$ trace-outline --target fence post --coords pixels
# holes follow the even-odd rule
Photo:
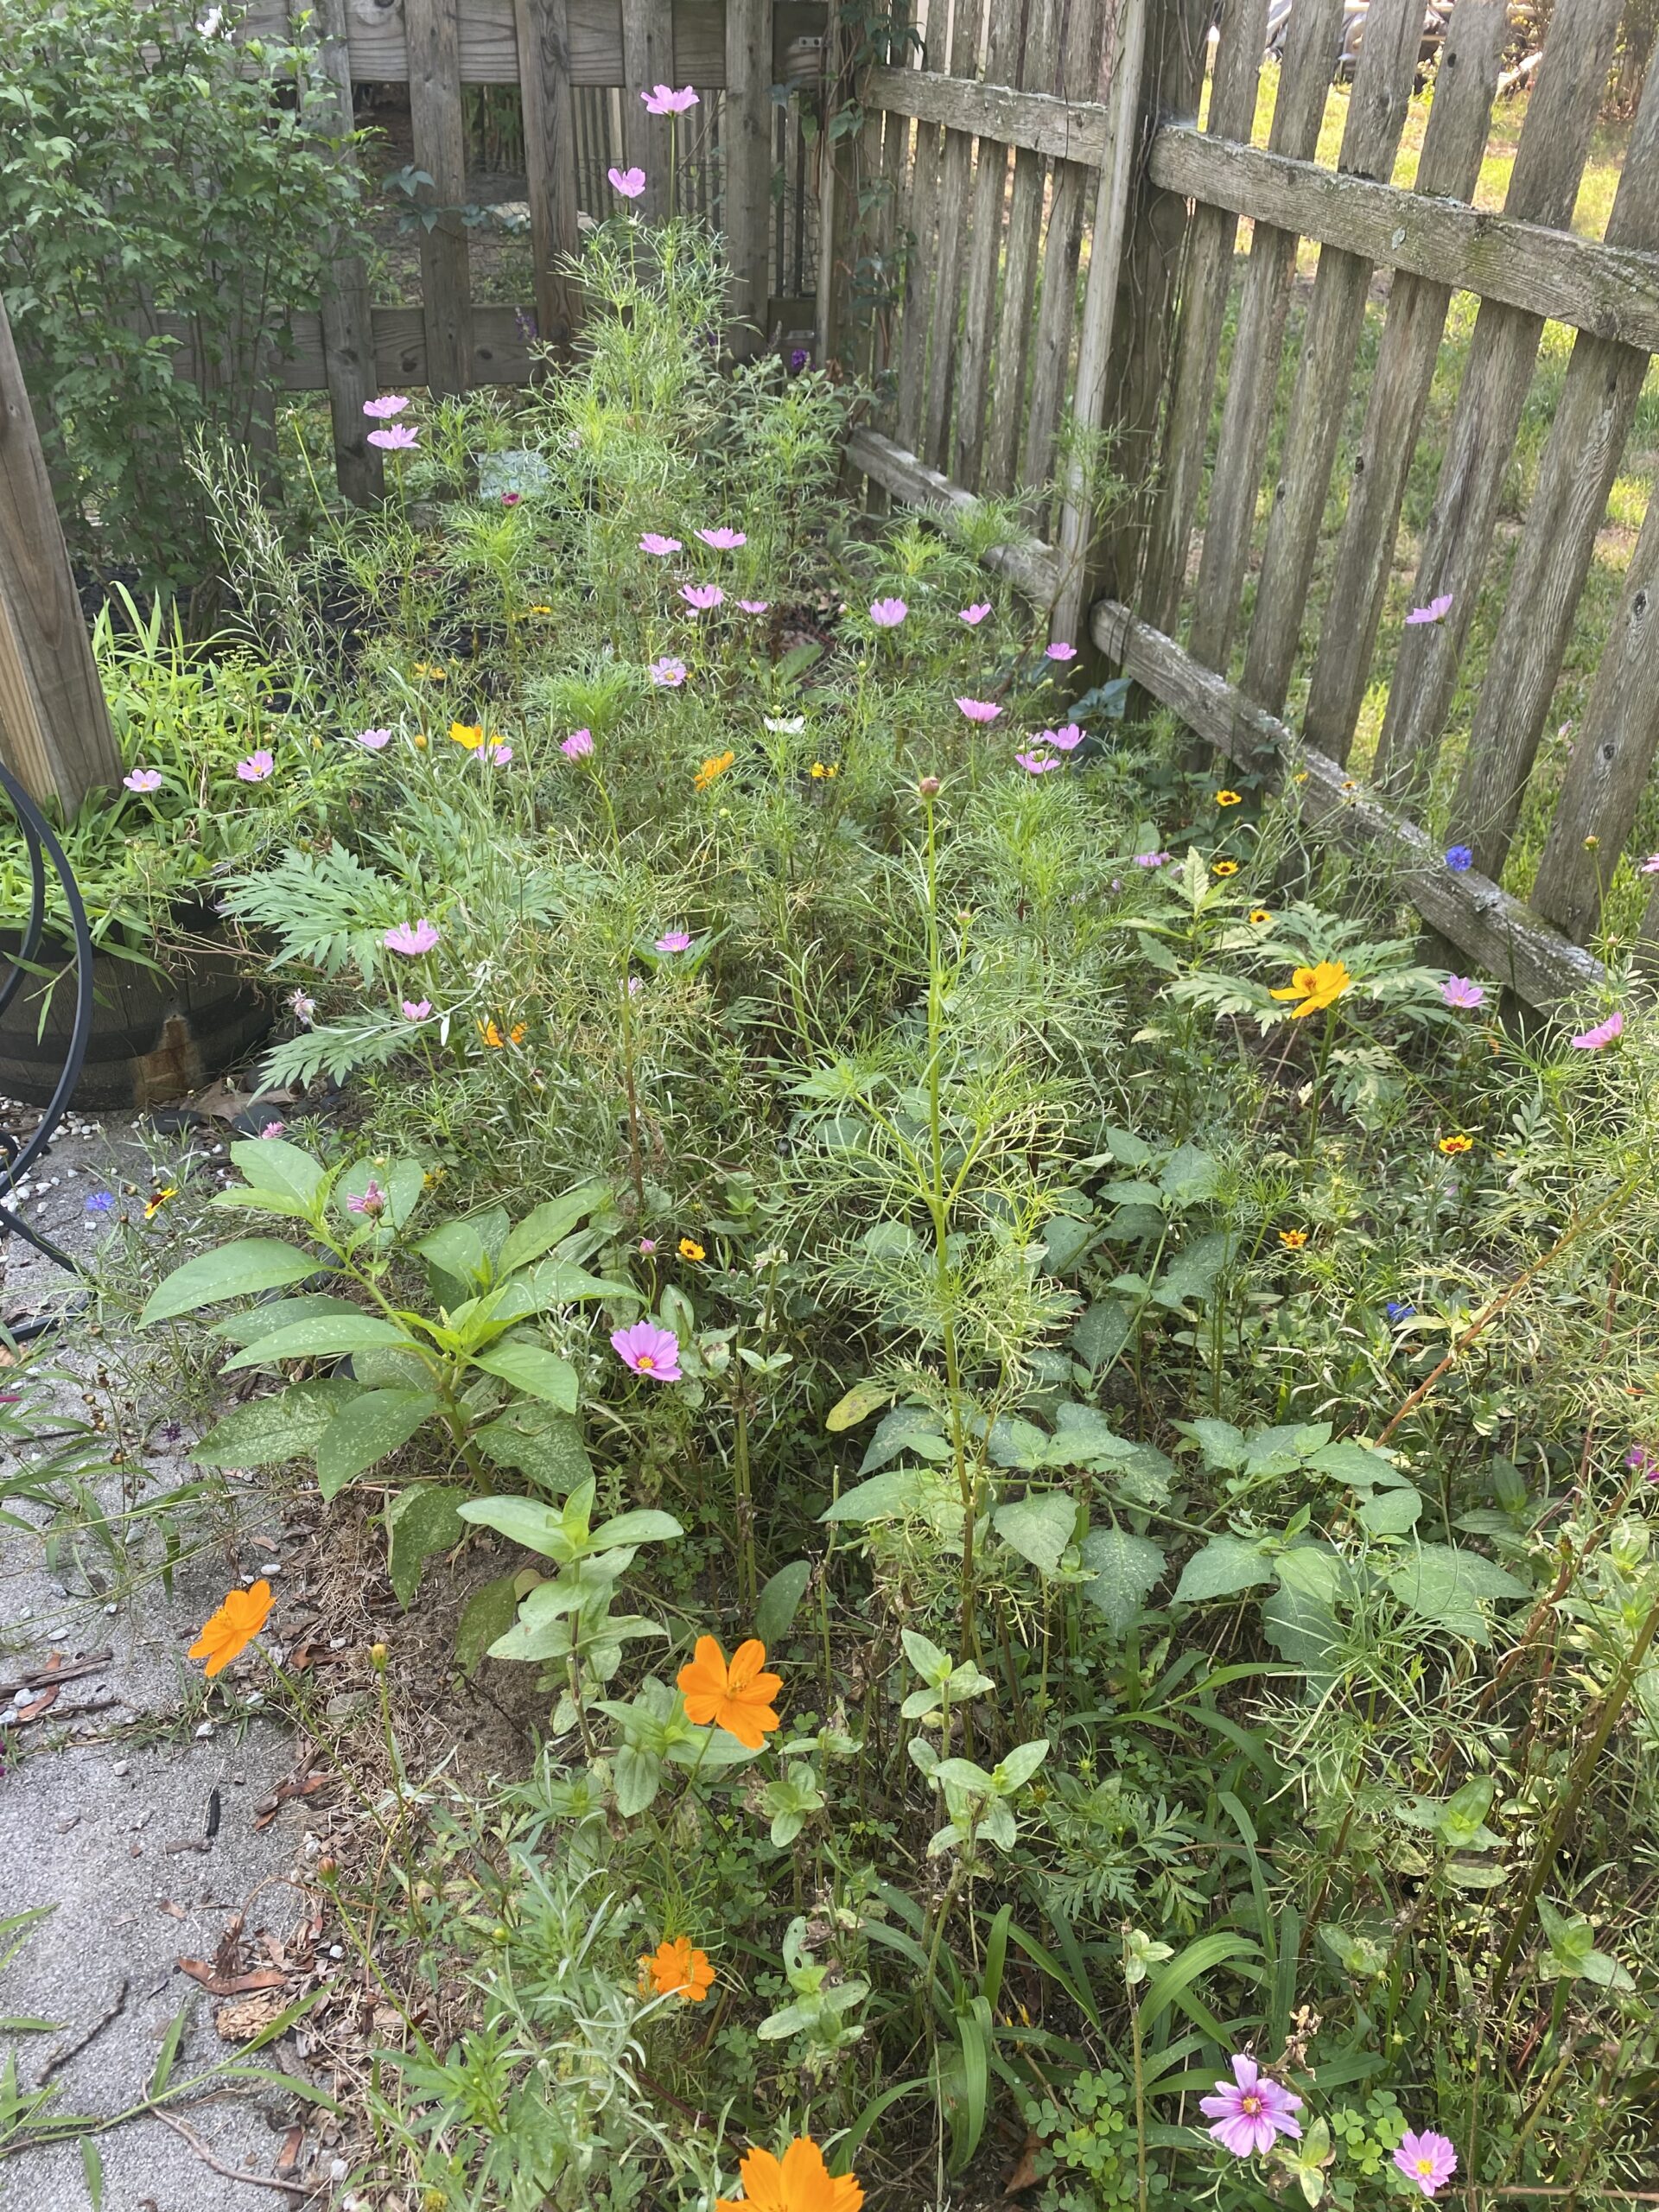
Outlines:
[[[819,143],[819,251],[817,313],[818,359],[821,366],[841,361],[849,339],[856,239],[858,192],[856,166],[861,132],[835,129],[840,115],[855,103],[850,38],[839,0],[830,0],[825,38],[823,126]]]
[[[90,790],[117,785],[122,769],[71,570],[42,451],[3,304],[0,300],[0,755],[38,803],[55,798],[67,819]]]
[[[751,327],[729,333],[728,343],[740,359],[764,347],[769,340],[770,260],[768,223],[774,109],[771,99],[772,23],[772,0],[726,0],[726,107],[724,202],[720,216],[733,280],[732,313],[734,323],[747,323]]]
[[[324,364],[330,403],[337,483],[344,499],[364,507],[376,503],[384,491],[384,466],[379,452],[365,442],[369,425],[362,405],[378,391],[369,284],[365,258],[357,252],[336,258],[331,252],[331,275],[321,302]],[[355,126],[345,0],[321,0],[315,10],[323,68],[334,89],[334,130],[341,145],[342,159]],[[295,14],[309,0],[291,0]]]
[[[460,71],[458,0],[404,0],[414,162],[434,179],[426,211],[438,210],[435,221],[420,234],[427,385],[434,398],[467,392],[472,382],[473,347],[468,245],[460,209],[466,193],[466,145]]]
[[[567,0],[515,0],[515,16],[524,138],[537,328],[541,342],[564,350],[570,346],[578,318],[575,289],[560,265],[579,247],[574,105],[569,69]]]

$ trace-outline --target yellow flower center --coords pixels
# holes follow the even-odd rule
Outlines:
[[[1262,2101],[1253,2094],[1246,2094],[1242,2101],[1242,2109],[1244,2113],[1253,2117],[1262,2110]]]
[[[1433,2161],[1427,2158],[1419,2158],[1415,2162],[1415,2171],[1421,2175],[1426,2177],[1432,2176],[1433,2171]]]
[[[643,1353],[639,1355],[637,1363],[639,1369],[643,1370],[651,1370],[654,1369],[654,1359],[652,1355]]]

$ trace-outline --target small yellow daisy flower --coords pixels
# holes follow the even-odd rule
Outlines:
[[[1287,1230],[1278,1232],[1280,1243],[1287,1249],[1296,1250],[1304,1248],[1307,1242],[1307,1232],[1301,1230]]]
[[[1248,920],[1252,925],[1262,926],[1271,924],[1274,918],[1270,912],[1263,908],[1256,908],[1249,912]]]
[[[1229,860],[1222,860],[1211,863],[1211,873],[1218,878],[1229,878],[1237,872],[1239,864],[1236,861]]]
[[[813,779],[823,780],[833,779],[839,774],[839,764],[827,765],[820,761],[813,761],[809,772]]]
[[[1440,1140],[1438,1147],[1441,1154],[1449,1156],[1454,1156],[1465,1153],[1472,1148],[1474,1140],[1467,1135],[1459,1133],[1450,1135]]]
[[[435,683],[442,683],[446,677],[446,671],[443,667],[418,661],[414,667],[414,673],[418,677],[423,677]]]
[[[705,1248],[690,1236],[683,1236],[678,1241],[677,1250],[683,1258],[692,1262],[700,1262],[706,1258]]]
[[[178,1195],[176,1186],[168,1185],[157,1189],[144,1207],[143,1218],[148,1221],[153,1218],[165,1205]]]
[[[1219,791],[1216,796],[1216,802],[1218,806],[1228,807],[1242,803],[1243,795],[1230,789]]]

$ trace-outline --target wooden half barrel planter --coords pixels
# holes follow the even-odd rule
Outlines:
[[[241,957],[224,938],[223,925],[209,910],[193,910],[176,918],[192,940],[188,947],[169,951],[157,969],[101,950],[95,955],[92,1026],[80,1079],[70,1103],[81,1110],[132,1111],[179,1098],[222,1074],[272,1027],[267,996],[241,972]],[[75,994],[72,952],[48,937],[31,972],[0,1018],[0,1094],[35,1106],[48,1103],[65,1063],[73,1032]],[[21,940],[17,931],[0,931],[0,955],[13,956]]]

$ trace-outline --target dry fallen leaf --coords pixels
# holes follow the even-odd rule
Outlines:
[[[283,2009],[287,2000],[283,1990],[270,1989],[219,2005],[214,2013],[215,2026],[219,2037],[227,2042],[239,2044],[247,2042],[268,2027]]]

